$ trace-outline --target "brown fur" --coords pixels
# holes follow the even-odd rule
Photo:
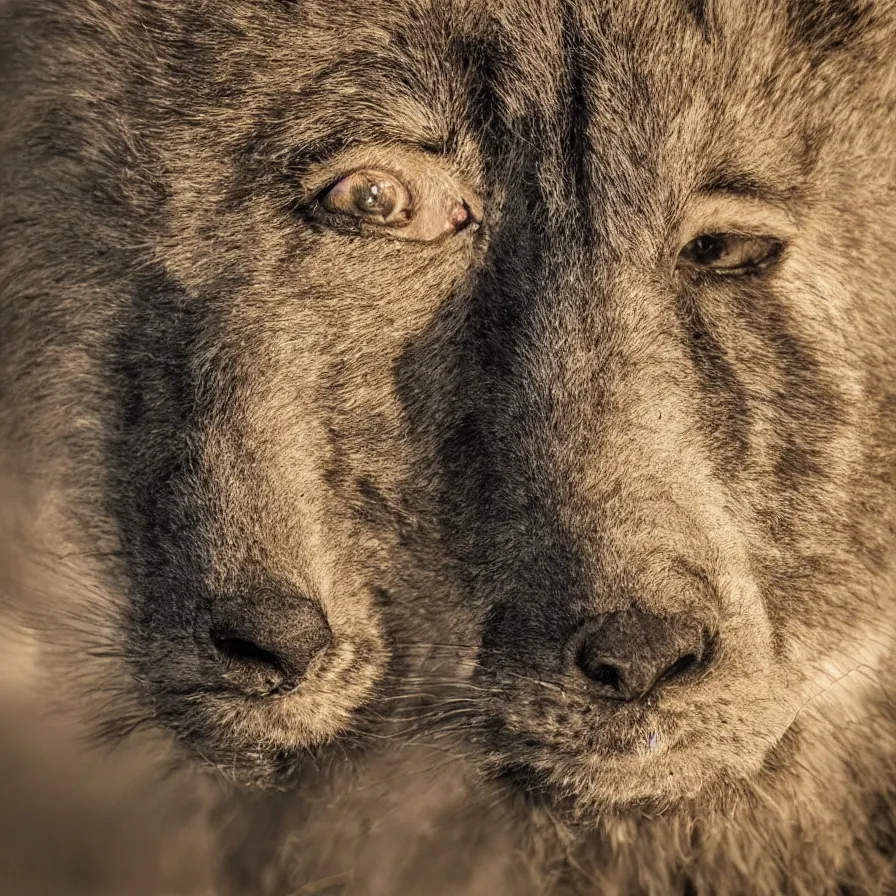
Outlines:
[[[11,86],[0,133],[0,322],[3,334],[2,429],[8,467],[35,483],[27,507],[52,507],[104,605],[121,596],[104,642],[129,668],[129,719],[169,725],[196,751],[250,783],[299,776],[304,797],[284,809],[283,829],[298,831],[282,874],[292,888],[330,877],[338,893],[428,892],[432,866],[459,867],[444,892],[889,893],[896,888],[893,848],[896,714],[888,692],[894,666],[896,487],[896,153],[896,9],[891,2],[650,3],[356,3],[72,4],[46,1],[9,7],[2,77]],[[208,694],[201,637],[222,606],[288,630],[294,596],[310,597],[326,614],[340,647],[301,692],[275,703]],[[328,214],[322,196],[345,172],[387,169],[417,187],[417,195],[463,199],[472,225],[422,243]],[[607,620],[648,619],[626,646],[633,668],[656,662],[657,644],[698,637],[692,671],[624,703],[582,657],[606,647]],[[693,238],[723,232],[777,241],[769,268],[726,277],[679,261]],[[354,730],[392,740],[400,729],[416,749],[368,758],[359,769],[301,763],[309,747]],[[403,761],[395,806],[381,822],[365,780]],[[449,750],[450,786],[439,784],[420,739]],[[419,708],[412,730],[377,720],[402,702]],[[423,818],[454,833],[402,849]],[[343,847],[322,848],[344,821]],[[274,816],[263,799],[244,818]]]

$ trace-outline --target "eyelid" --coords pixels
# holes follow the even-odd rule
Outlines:
[[[679,252],[692,240],[704,234],[725,234],[747,238],[771,238],[788,244],[798,236],[799,220],[795,214],[779,205],[753,198],[727,195],[694,196],[683,217],[677,242]]]
[[[293,185],[296,207],[311,207],[328,186],[333,186],[343,177],[361,170],[380,170],[399,180],[409,192],[413,204],[428,188],[429,184],[442,183],[457,190],[468,206],[475,220],[482,220],[484,211],[482,198],[479,191],[463,172],[457,170],[450,157],[433,153],[417,145],[391,142],[364,146],[354,144],[311,166],[295,178]]]
[[[427,164],[432,164],[434,157],[420,150],[412,150],[405,146],[390,144],[381,144],[374,146],[359,147],[355,145],[335,154],[306,172],[297,186],[302,191],[302,202],[309,202],[345,177],[360,171],[379,171],[396,179],[413,195],[415,178],[413,172],[420,167],[424,157]]]
[[[773,236],[749,234],[745,235],[730,233],[711,233],[703,234],[688,243],[681,249],[675,267],[693,268],[721,276],[737,275],[763,271],[777,263],[786,248],[786,241]],[[748,258],[738,263],[726,264],[723,259],[719,259],[719,263],[711,262],[702,263],[689,257],[688,250],[693,244],[703,237],[711,239],[735,240],[735,244],[731,247],[735,256],[739,250],[746,248]],[[749,248],[757,248],[761,251],[755,255],[749,252]]]
[[[470,224],[475,230],[483,219],[483,199],[448,158],[394,144],[380,144],[375,146],[351,146],[296,176],[295,187],[297,195],[292,207],[294,213],[315,224],[354,235],[376,236],[412,242],[432,242],[467,229]],[[379,222],[327,209],[324,198],[340,181],[355,174],[375,171],[385,174],[399,182],[407,193],[408,220]]]

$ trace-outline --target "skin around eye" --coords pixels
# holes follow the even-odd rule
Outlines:
[[[693,239],[684,246],[679,255],[679,265],[687,268],[708,270],[720,274],[744,274],[758,272],[767,268],[778,259],[783,249],[783,242],[773,237],[726,233],[702,234]]]

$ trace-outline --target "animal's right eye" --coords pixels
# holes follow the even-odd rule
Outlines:
[[[707,270],[720,275],[740,275],[760,272],[778,260],[784,246],[782,241],[772,237],[747,235],[734,233],[712,233],[699,235],[684,246],[680,252],[678,262],[679,267]]]
[[[412,242],[432,242],[468,230],[474,231],[481,220],[481,210],[477,213],[473,208],[479,206],[470,190],[444,171],[427,169],[419,164],[413,165],[405,163],[395,167],[402,171],[410,169],[407,173],[398,174],[379,167],[359,168],[342,174],[319,192],[306,208],[308,217],[323,227],[359,236],[372,236]]]

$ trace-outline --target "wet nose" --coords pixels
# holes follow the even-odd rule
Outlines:
[[[644,697],[667,683],[683,679],[707,668],[712,661],[713,643],[704,626],[694,619],[680,616],[662,617],[636,609],[599,616],[588,620],[574,637],[572,647],[576,665],[603,698],[631,702]]]
[[[219,674],[229,686],[250,695],[261,695],[292,690],[300,684],[314,658],[323,652],[331,642],[332,634],[325,617],[317,605],[307,598],[264,592],[254,600],[240,600],[239,605],[217,613],[212,625],[211,642]]]

